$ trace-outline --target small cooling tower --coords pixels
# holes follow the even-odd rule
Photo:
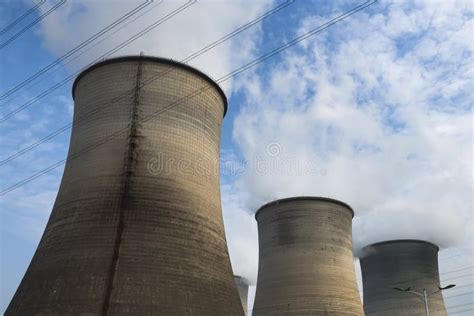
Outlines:
[[[261,207],[255,215],[258,223],[259,245],[259,263],[256,295],[253,312],[253,316],[270,315],[364,315],[357,287],[352,249],[352,223],[353,211],[347,204],[333,199],[314,197],[294,197],[271,202]]]
[[[394,240],[373,244],[364,248],[364,255],[360,259],[363,279],[364,301],[364,308],[366,315],[403,316],[407,315],[418,316],[425,316],[425,304],[423,298],[412,293],[399,291],[392,288],[408,289],[421,294],[425,288],[428,294],[439,291],[440,282],[438,268],[438,247],[431,243],[419,240]],[[447,316],[441,291],[428,297],[429,316]]]
[[[67,162],[59,191],[47,226],[31,263],[5,315],[243,315],[227,249],[221,210],[218,166],[221,124],[227,105],[224,93],[209,77],[190,66],[162,58],[131,56],[107,60],[94,65],[82,72],[74,82],[73,93],[75,101],[74,122]]]
[[[249,282],[244,278],[240,276],[234,276],[237,287],[239,292],[240,298],[245,315],[247,315],[248,308],[247,299],[248,301],[248,296]]]

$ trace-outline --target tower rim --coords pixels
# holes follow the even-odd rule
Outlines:
[[[296,197],[291,197],[279,199],[269,202],[260,207],[255,213],[255,218],[257,222],[258,220],[258,216],[261,212],[263,210],[277,204],[290,202],[297,201],[313,200],[314,201],[321,201],[333,203],[341,205],[345,207],[350,211],[352,218],[353,218],[355,214],[354,211],[351,206],[350,206],[346,203],[336,199],[326,197],[310,196],[294,196]]]
[[[127,55],[123,56],[115,57],[100,61],[89,66],[82,70],[77,76],[73,83],[72,88],[72,97],[75,101],[75,93],[77,85],[82,78],[91,71],[103,66],[115,63],[131,61],[147,61],[160,63],[175,66],[189,71],[199,76],[210,83],[218,92],[221,96],[224,104],[224,109],[223,118],[226,115],[228,106],[228,101],[226,96],[222,88],[208,75],[194,67],[168,58],[155,56],[135,55]]]
[[[430,241],[419,239],[392,239],[394,240],[389,240],[373,243],[366,246],[361,249],[364,250],[371,248],[369,247],[374,247],[381,246],[387,244],[406,243],[417,243],[426,244],[432,246],[438,250],[439,252],[439,246]]]

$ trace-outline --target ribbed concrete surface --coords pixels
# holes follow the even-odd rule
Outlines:
[[[69,153],[70,158],[80,154],[79,158],[69,161],[66,165],[60,189],[46,229],[30,266],[7,311],[6,315],[122,315],[239,315],[243,314],[228,255],[221,212],[218,165],[221,124],[226,104],[222,92],[205,75],[185,66],[165,60],[146,57],[128,57],[107,61],[84,72],[75,85],[75,106],[74,119],[76,123],[93,110],[100,109],[97,113],[73,128]],[[202,88],[207,89],[191,98],[185,97]],[[150,78],[162,74],[160,78],[146,85]],[[165,110],[155,116],[150,115],[161,110]],[[102,140],[107,140],[96,146]]]
[[[249,282],[244,278],[240,276],[234,276],[235,281],[238,289],[240,298],[245,315],[247,315],[248,307],[248,296]]]
[[[296,197],[273,202],[263,206],[256,214],[259,234],[259,269],[253,315],[363,315],[362,306],[357,288],[352,247],[352,209],[343,203],[332,199],[309,197]]]
[[[364,257],[360,258],[363,279],[364,299],[364,308],[366,315],[407,316],[425,316],[424,299],[413,294],[394,290],[393,287],[406,288],[410,287],[414,291],[422,293],[425,287],[428,293],[436,292],[440,284],[438,268],[438,246],[427,242],[416,240],[396,240],[387,242],[377,243],[364,248]],[[447,316],[441,291],[428,297],[429,311],[431,316]]]

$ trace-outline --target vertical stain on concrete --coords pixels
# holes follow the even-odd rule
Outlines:
[[[142,61],[138,60],[137,72],[130,118],[128,138],[128,143],[125,151],[124,166],[122,181],[121,200],[119,206],[119,215],[112,259],[107,282],[103,308],[103,315],[107,315],[109,307],[110,299],[114,287],[115,275],[119,263],[120,249],[125,223],[125,213],[131,210],[132,201],[132,197],[130,194],[131,183],[135,168],[136,162],[137,148],[139,144],[139,115],[140,91],[142,72]]]

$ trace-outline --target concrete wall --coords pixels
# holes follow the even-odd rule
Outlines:
[[[228,255],[221,210],[218,165],[221,122],[225,113],[226,101],[222,91],[206,76],[190,67],[166,60],[148,57],[127,57],[103,62],[82,73],[74,85],[75,104],[74,121],[79,124],[73,128],[67,163],[57,198],[46,229],[32,261],[7,311],[7,315],[127,314],[142,315],[239,315],[243,314]],[[85,118],[92,111],[97,111],[93,116]],[[152,76],[160,78],[150,83]]]
[[[238,276],[234,276],[235,281],[238,289],[240,298],[245,315],[247,315],[248,307],[248,295],[249,283],[245,278]]]
[[[275,201],[263,206],[256,214],[259,238],[259,263],[257,284],[253,315],[363,315],[362,306],[357,288],[352,247],[352,210],[346,204],[332,199],[305,197],[297,197]]]
[[[396,291],[392,287],[408,288],[421,294],[426,287],[428,294],[437,291],[440,284],[438,268],[438,247],[431,243],[415,240],[396,240],[374,244],[364,248],[364,257],[360,258],[363,279],[364,299],[364,307],[366,315],[406,316],[404,315],[425,316],[424,299],[411,293]],[[441,291],[428,297],[430,316],[447,316]]]

